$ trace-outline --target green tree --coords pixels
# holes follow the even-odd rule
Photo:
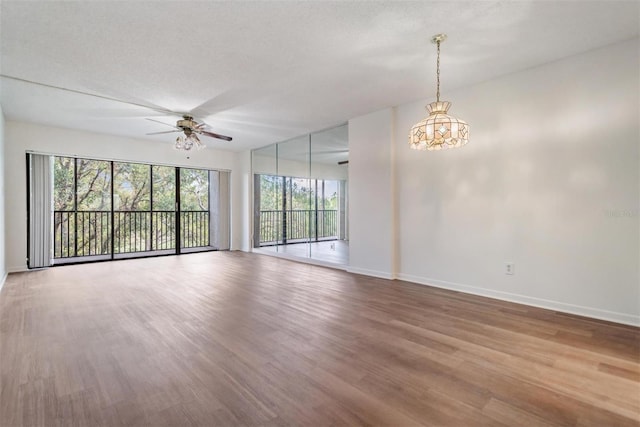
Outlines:
[[[54,210],[59,211],[74,210],[74,196],[75,192],[74,173],[74,159],[66,157],[54,157],[54,191],[53,195],[54,199]]]
[[[114,210],[119,211],[146,211],[150,210],[150,190],[151,170],[150,165],[132,163],[114,162]]]
[[[107,211],[111,209],[111,202],[110,193],[111,179],[110,162],[84,159],[77,159],[77,182],[76,186],[77,198],[77,209],[85,211]]]
[[[206,170],[181,168],[180,171],[180,186],[181,192],[180,197],[181,211],[209,211],[209,184],[208,171]]]
[[[174,167],[162,166],[153,166],[153,211],[175,211],[176,191],[176,172]]]

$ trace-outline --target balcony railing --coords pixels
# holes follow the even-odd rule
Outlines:
[[[116,211],[112,212],[108,211],[54,211],[54,258],[63,258],[102,255],[119,254],[176,249],[176,211]],[[181,211],[180,216],[180,248],[193,248],[209,246],[209,211]]]
[[[260,245],[264,245],[304,240],[310,240],[315,241],[323,239],[338,238],[338,221],[337,210],[264,210],[260,212]]]

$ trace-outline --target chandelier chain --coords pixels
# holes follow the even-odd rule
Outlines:
[[[441,101],[440,100],[440,44],[440,40],[438,40],[437,43],[437,102]]]

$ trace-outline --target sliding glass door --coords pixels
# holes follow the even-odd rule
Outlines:
[[[158,251],[166,251],[169,253],[174,253],[176,249],[176,199],[177,195],[176,188],[176,168],[172,167],[154,165],[151,170],[152,172],[151,189],[151,227],[152,231],[151,246],[151,250]]]
[[[229,181],[227,172],[153,165],[128,162],[117,162],[54,156],[52,160],[53,164],[52,196],[53,214],[53,258],[55,264],[96,260],[113,259],[208,250],[229,249]]]
[[[151,215],[150,211],[151,193],[150,165],[133,163],[113,162],[113,175],[114,179],[113,192],[113,224],[114,254],[124,254],[151,251]]]
[[[112,219],[111,176],[111,166],[110,162],[64,157],[54,157],[53,203],[54,207],[53,223],[54,231],[53,258],[86,257],[109,257],[112,252],[111,239]]]
[[[209,191],[209,172],[205,170],[193,169],[180,169],[180,195],[179,199],[180,213],[180,246],[181,250],[203,247],[209,245],[210,216]]]

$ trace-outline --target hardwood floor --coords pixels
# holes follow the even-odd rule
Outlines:
[[[640,421],[640,329],[397,281],[375,279],[262,255],[233,252],[218,252],[60,267],[42,271],[10,275],[0,295],[0,426],[198,425],[205,426],[357,425],[544,426],[557,425],[638,426]]]

